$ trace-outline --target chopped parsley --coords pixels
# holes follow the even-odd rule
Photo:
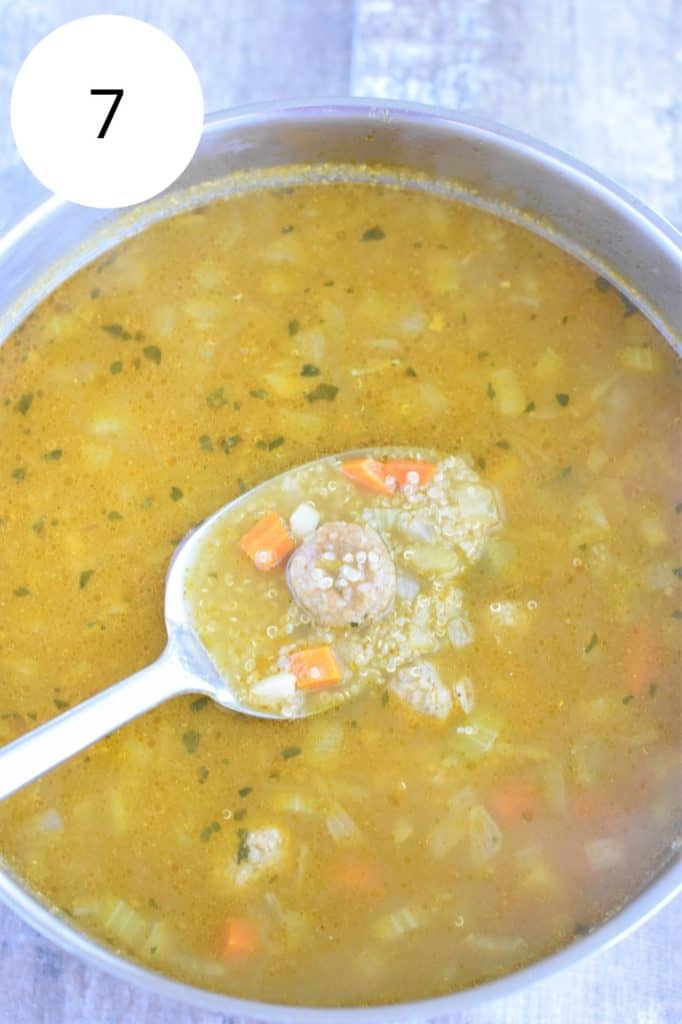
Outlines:
[[[157,365],[160,364],[162,356],[161,350],[158,346],[152,345],[144,346],[143,353],[145,358]]]
[[[119,512],[115,510],[111,510],[107,516],[108,520],[113,521],[119,521],[123,520],[123,515]]]
[[[25,586],[21,586],[17,588],[13,592],[16,597],[22,597],[31,596],[31,592],[29,588]]]
[[[212,408],[219,408],[229,403],[228,400],[225,396],[224,387],[220,387],[209,393],[206,397],[207,404]]]
[[[584,651],[585,654],[589,654],[599,643],[598,636],[596,633],[593,633],[587,645],[585,646]]]
[[[412,366],[406,368],[405,373],[407,377],[415,378],[418,376],[417,372]]]
[[[281,754],[282,758],[287,760],[295,757],[300,755],[302,751],[300,747],[296,746],[291,746],[283,749]]]
[[[223,451],[228,455],[236,445],[241,442],[242,439],[240,435],[233,435],[226,438],[222,441],[220,446]]]
[[[263,389],[252,389],[249,393],[253,398],[260,399],[265,399],[267,396],[267,392]]]
[[[120,374],[123,370],[123,361],[113,361],[110,366],[110,374],[115,375]]]
[[[54,698],[53,702],[55,706],[58,710],[64,710],[70,706],[69,702],[64,700],[60,698]]]
[[[25,467],[17,467],[12,473],[12,478],[18,481],[23,481],[26,477],[27,471]]]
[[[282,234],[287,234],[293,232],[296,228],[292,225],[284,225],[280,230]]]
[[[249,786],[245,786],[238,790],[238,795],[242,798],[246,797],[253,791],[253,787]]]
[[[132,335],[126,330],[123,327],[120,323],[112,323],[110,324],[102,325],[101,329],[113,337],[122,340],[129,340]]]
[[[625,706],[634,700],[634,694],[630,694],[622,698],[622,702]]]
[[[569,394],[563,393],[557,393],[555,396],[556,400],[560,406],[565,407],[569,404],[570,398]]]
[[[682,579],[682,566],[680,566],[672,569],[673,575],[674,575],[678,578]]]
[[[47,461],[57,461],[61,458],[63,453],[62,450],[57,448],[44,453],[43,459]]]
[[[312,364],[307,363],[303,365],[301,371],[300,376],[305,377],[312,377],[319,376],[321,372],[319,368]]]
[[[33,393],[26,393],[21,396],[17,403],[16,409],[23,415],[27,414],[33,402]]]
[[[198,770],[197,775],[199,783],[202,784],[205,782],[209,775],[209,769],[205,766],[202,765]]]
[[[201,696],[190,702],[189,708],[192,713],[196,713],[204,709],[208,704],[211,699],[207,696]]]
[[[87,585],[91,578],[95,570],[88,569],[81,572],[79,578],[79,589],[84,589]]]
[[[384,689],[381,698],[381,704],[384,708],[388,704],[390,699],[390,695],[388,689]]]
[[[38,536],[42,531],[45,524],[45,520],[41,517],[32,524],[31,528]]]
[[[173,501],[177,502],[183,498],[183,491],[176,486],[172,486],[170,490],[170,496]]]
[[[209,435],[204,434],[199,437],[199,444],[202,450],[206,452],[213,452],[213,443]]]
[[[306,393],[305,397],[311,403],[319,400],[332,401],[336,398],[339,388],[336,386],[324,383],[320,383],[313,391]]]
[[[491,382],[488,382],[487,387],[487,396],[491,399],[495,399],[496,393]]]
[[[214,833],[220,831],[220,824],[215,821],[209,825],[203,828],[200,834],[200,839],[204,842],[208,842]]]
[[[295,336],[299,332],[300,328],[300,324],[297,319],[293,319],[288,322],[288,332],[289,336]]]
[[[198,748],[201,738],[199,733],[194,730],[187,730],[182,736],[182,742],[188,754],[194,754]]]
[[[239,840],[236,856],[237,865],[248,859],[249,853],[248,835],[249,835],[248,831],[244,828],[240,828],[237,833]]]
[[[385,234],[381,227],[377,225],[367,230],[362,234],[361,238],[362,242],[383,240],[385,238]]]
[[[532,412],[536,410],[536,405],[534,401],[530,401],[527,405],[523,411],[527,414]]]

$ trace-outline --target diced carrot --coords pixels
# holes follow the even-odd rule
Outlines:
[[[293,652],[289,656],[291,671],[296,676],[298,689],[305,690],[312,690],[335,684],[341,681],[343,675],[343,671],[330,646],[322,646],[314,648],[308,648]]]
[[[408,484],[415,486],[422,486],[428,483],[432,478],[436,468],[436,464],[421,460],[389,460],[385,465],[387,475],[393,478],[401,488]]]
[[[241,548],[252,560],[256,568],[263,571],[267,571],[275,567],[293,551],[296,546],[296,542],[290,534],[282,518],[275,512],[269,512],[250,529],[241,539],[239,543]]]
[[[260,943],[257,925],[251,918],[233,916],[227,918],[220,935],[220,953],[227,959],[238,959],[243,957],[252,956],[258,951]]]
[[[375,862],[359,856],[351,858],[347,858],[334,866],[332,872],[332,883],[349,895],[366,896],[376,896],[382,891],[383,885],[380,872]]]
[[[659,656],[659,646],[655,629],[647,625],[641,625],[630,628],[625,643],[625,669],[623,677],[623,687],[629,694],[641,695],[656,681]]]
[[[537,789],[529,783],[519,780],[515,780],[507,783],[498,789],[493,795],[490,802],[491,810],[494,816],[504,821],[514,821],[531,817],[537,804]]]
[[[387,495],[392,495],[396,489],[396,480],[386,480],[386,465],[372,458],[364,458],[355,460],[349,460],[341,464],[340,468],[342,473],[354,482],[370,490]]]

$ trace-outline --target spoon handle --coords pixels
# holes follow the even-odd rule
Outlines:
[[[202,689],[201,681],[189,674],[180,663],[169,645],[158,660],[126,679],[97,694],[0,749],[0,800],[10,795],[41,775],[139,715],[172,697]]]

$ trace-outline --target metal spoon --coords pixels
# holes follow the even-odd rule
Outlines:
[[[248,498],[274,485],[292,470],[264,482],[221,508],[186,536],[178,546],[170,563],[166,579],[164,612],[168,638],[167,646],[157,661],[72,708],[0,749],[0,799],[7,797],[38,777],[126,723],[165,701],[181,695],[195,693],[208,696],[224,709],[262,718],[278,719],[284,717],[242,704],[232,691],[229,681],[221,676],[199,638],[191,621],[185,596],[186,575],[205,540],[219,520],[234,513]],[[297,469],[306,469],[321,463],[365,456],[402,458],[429,458],[433,453],[402,448],[386,448],[350,452],[317,460]],[[298,717],[305,717],[312,712],[304,709]]]

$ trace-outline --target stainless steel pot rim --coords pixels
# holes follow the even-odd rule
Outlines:
[[[126,982],[136,984],[156,994],[211,1011],[243,1015],[267,1021],[302,1024],[360,1024],[425,1019],[471,1008],[484,1002],[509,996],[619,942],[682,892],[682,857],[678,854],[642,892],[590,934],[521,969],[497,979],[447,995],[414,1002],[373,1007],[325,1008],[284,1006],[241,999],[179,982],[138,965],[76,930],[66,917],[54,913],[7,871],[0,868],[0,899],[15,913],[59,946]],[[503,141],[528,156],[549,173],[569,178],[598,193],[615,212],[635,219],[679,265],[682,283],[682,235],[675,227],[615,183],[574,158],[531,137],[484,118],[456,114],[444,108],[409,102],[342,97],[253,104],[211,114],[205,119],[204,138],[241,124],[276,124],[279,119],[342,120],[349,115],[366,114],[368,118],[400,126],[401,122],[448,125],[475,140]],[[68,204],[54,196],[35,208],[0,240],[0,259],[56,209]]]

